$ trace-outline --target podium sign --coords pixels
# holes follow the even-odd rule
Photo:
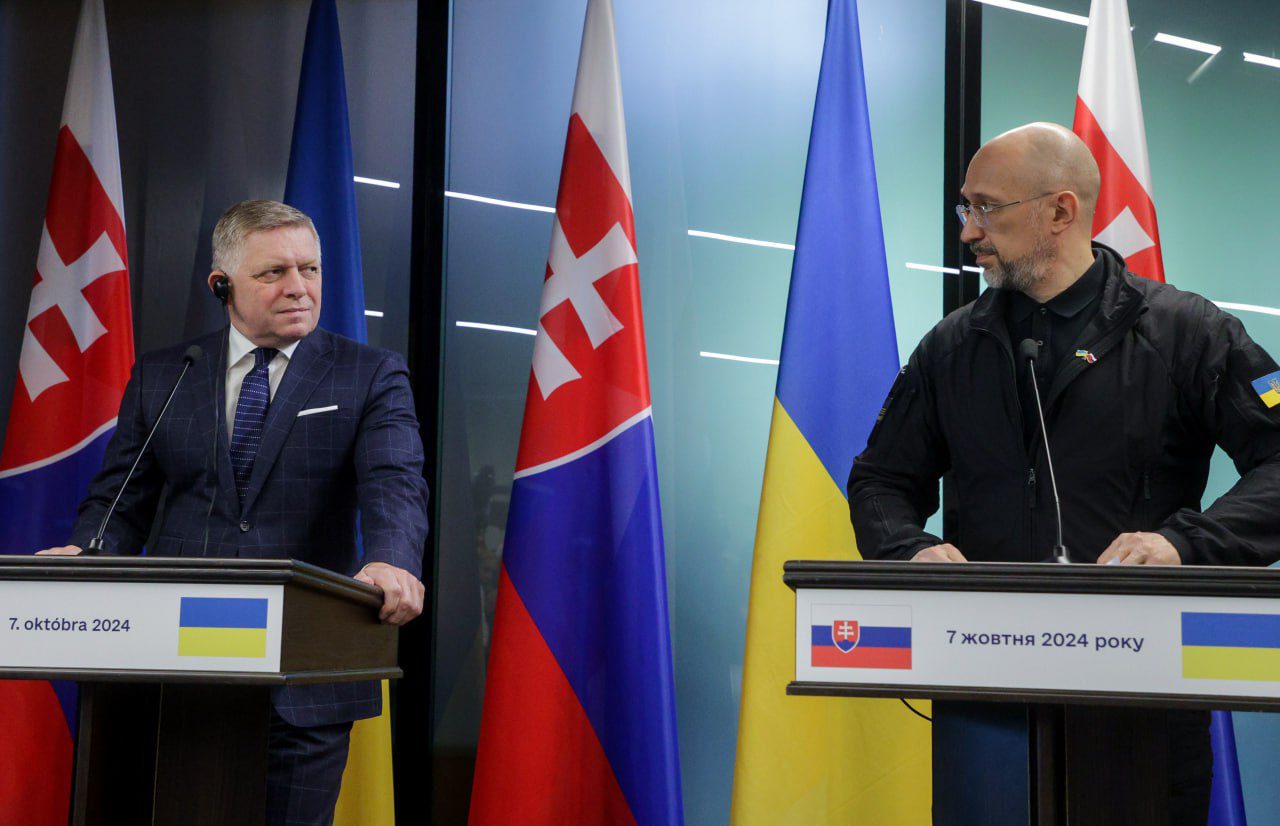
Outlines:
[[[82,681],[71,821],[79,826],[112,826],[119,823],[181,824],[185,826],[255,825],[265,822],[267,749],[272,690],[285,685],[380,680],[402,675],[396,664],[398,629],[378,621],[383,596],[377,588],[301,562],[273,559],[0,556],[0,679],[68,679]]]
[[[131,670],[139,680],[151,671],[242,672],[279,672],[284,585],[214,585],[194,583],[93,582],[89,581],[39,582],[0,580],[0,661],[6,669],[76,672],[81,679],[92,679],[96,670]]]
[[[1280,708],[1280,570],[1223,568],[1132,568],[1052,565],[788,562],[784,579],[796,591],[795,676],[788,693],[1131,704],[1250,709]]]

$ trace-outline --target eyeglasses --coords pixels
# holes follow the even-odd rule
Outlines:
[[[954,210],[962,226],[966,225],[971,217],[979,228],[986,228],[989,224],[989,216],[992,212],[1012,206],[1036,200],[1056,193],[1051,191],[1032,197],[995,205],[957,204]]]

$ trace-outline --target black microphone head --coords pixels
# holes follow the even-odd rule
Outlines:
[[[193,344],[186,349],[183,355],[183,361],[188,364],[192,364],[199,360],[203,354],[202,348],[198,345]]]
[[[1040,346],[1035,339],[1028,338],[1021,341],[1018,348],[1020,359],[1024,361],[1034,361],[1037,359]]]

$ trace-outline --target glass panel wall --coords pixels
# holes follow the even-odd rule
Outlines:
[[[710,0],[696,3],[615,1],[653,399],[668,568],[686,818],[691,823],[725,823],[729,810],[753,539],[776,373],[790,269],[826,9],[824,0]],[[454,7],[449,134],[445,354],[436,691],[436,798],[440,818],[465,812],[506,513],[541,290],[585,6],[581,0],[459,2]],[[941,264],[940,188],[943,151],[943,4],[927,0],[863,0],[860,5],[864,54],[897,329],[903,358],[940,314],[940,275],[917,267]],[[707,238],[690,233],[717,233],[773,246]],[[767,362],[718,359],[719,354]]]
[[[1238,0],[1209,4],[1192,0],[1128,0],[1166,278],[1169,283],[1224,304],[1241,319],[1251,336],[1273,355],[1280,355],[1280,282],[1275,273],[1280,244],[1274,195],[1280,188],[1280,165],[1275,162],[1276,135],[1280,133],[1280,67],[1245,60],[1244,52],[1273,59],[1280,54],[1280,11],[1272,0]],[[984,140],[1022,123],[1040,119],[1072,124],[1086,26],[993,6],[983,7],[982,134]],[[1280,816],[1280,792],[1269,777],[1280,740],[1280,724],[1273,715],[1236,714],[1236,726],[1249,821],[1275,823]],[[1238,478],[1231,461],[1219,450],[1214,459],[1205,504],[1225,492]],[[1221,47],[1216,55],[1155,39],[1162,33]],[[1053,9],[1087,17],[1089,0],[1052,0]]]

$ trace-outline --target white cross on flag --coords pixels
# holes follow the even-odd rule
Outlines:
[[[1093,238],[1123,255],[1131,271],[1160,282],[1165,281],[1159,239],[1145,131],[1127,4],[1126,0],[1092,0],[1073,125],[1074,130],[1089,147],[1101,170],[1101,191],[1093,225]]]
[[[539,314],[517,470],[520,474],[593,445],[644,414],[650,404],[621,84],[609,2],[589,4],[573,98]]]
[[[602,240],[580,257],[575,255],[557,219],[554,223],[548,265],[550,273],[544,284],[539,314],[538,338],[535,342],[532,366],[534,378],[544,400],[562,385],[581,376],[548,334],[541,320],[567,300],[595,350],[609,338],[623,329],[622,323],[614,316],[596,288],[595,283],[622,266],[638,263],[635,251],[621,224],[615,223]]]

